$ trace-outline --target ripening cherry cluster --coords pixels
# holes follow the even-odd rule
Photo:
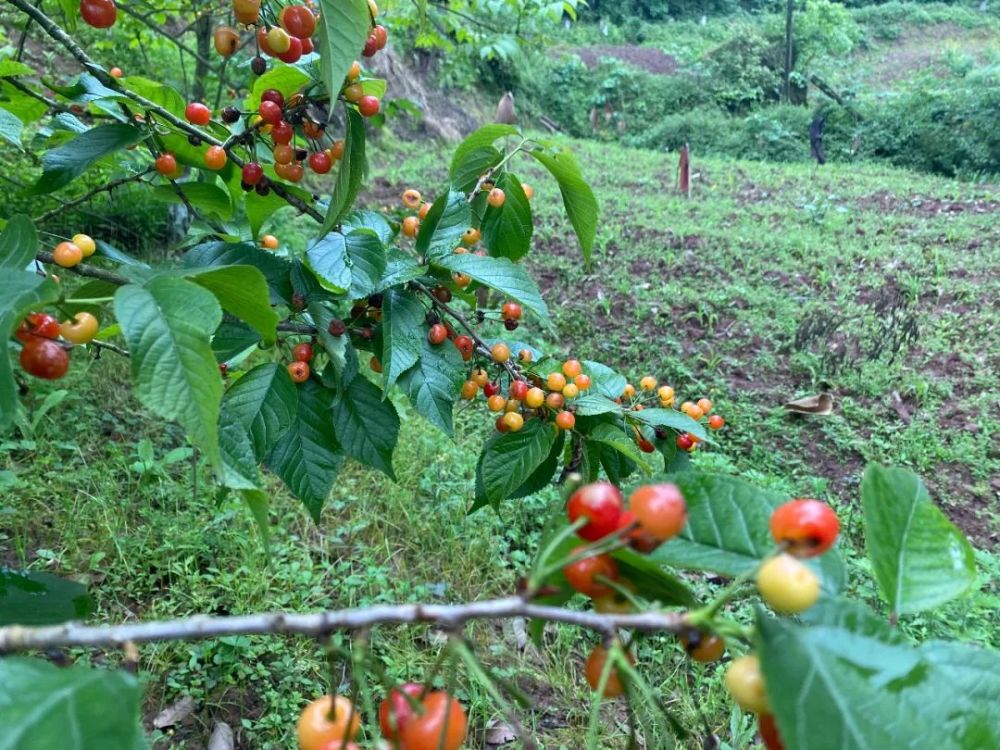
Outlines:
[[[69,362],[68,345],[82,345],[91,342],[95,337],[99,328],[99,320],[89,312],[77,312],[72,320],[67,320],[61,323],[48,313],[32,312],[26,316],[14,333],[15,338],[22,343],[19,359],[22,368],[29,374],[39,378],[53,380],[61,378],[68,372]],[[60,336],[66,344],[59,343]]]
[[[468,731],[468,720],[466,712],[460,702],[448,693],[414,683],[407,683],[389,691],[387,698],[381,702],[378,712],[379,724],[383,737],[393,750],[459,750],[466,738]],[[361,720],[352,702],[347,697],[327,695],[311,702],[301,713],[297,726],[299,750],[360,750],[353,741],[360,730]]]
[[[244,190],[267,196],[271,188],[270,179],[265,175],[264,163],[271,161],[277,177],[295,184],[303,179],[307,167],[316,174],[328,174],[344,156],[345,142],[325,134],[325,102],[313,102],[300,93],[287,97],[275,88],[263,91],[257,111],[245,112],[234,106],[225,106],[216,118],[227,127],[244,119],[245,131],[227,141],[228,146],[209,145],[202,156],[204,168],[215,171],[223,169],[229,161],[231,149],[240,146],[247,148],[247,158],[242,162],[241,183]],[[317,16],[311,5],[290,5],[277,9],[259,0],[232,0],[233,15],[238,24],[256,29],[254,41],[259,54],[252,59],[250,67],[254,74],[261,75],[268,69],[264,54],[292,64],[313,51],[312,37],[317,29]],[[381,111],[379,98],[366,92],[366,79],[360,63],[354,60],[345,78],[339,97],[365,117],[373,117]],[[224,25],[215,31],[214,42],[218,53],[228,58],[242,46],[237,29]],[[370,0],[369,5],[373,26],[362,55],[370,57],[387,44],[387,32],[384,26],[375,23],[378,7]],[[190,102],[185,109],[185,119],[194,126],[207,127],[214,119],[212,109],[200,102]],[[175,153],[164,151],[155,159],[154,168],[171,181],[183,175]],[[257,148],[269,149],[270,159],[263,162],[258,159]],[[191,134],[188,141],[194,146],[202,145],[199,137]],[[269,24],[266,19],[274,17],[277,11],[277,25]]]
[[[778,507],[770,517],[770,530],[776,543],[782,551],[762,563],[756,573],[756,584],[763,600],[775,611],[782,614],[800,614],[815,604],[820,594],[820,583],[816,574],[800,560],[821,555],[833,546],[839,533],[839,521],[834,511],[826,504],[818,500],[801,498],[793,500]],[[725,673],[725,685],[740,707],[758,715],[761,738],[768,750],[780,750],[784,747],[773,718],[759,659],[756,655],[751,653],[733,660]]]
[[[632,411],[639,411],[657,405],[662,408],[673,408],[676,400],[674,389],[670,385],[660,384],[651,374],[640,378],[638,391],[632,383],[627,383],[621,395],[616,401]],[[696,421],[706,420],[707,427],[714,431],[721,430],[727,423],[721,415],[712,413],[714,406],[713,402],[707,398],[701,398],[696,402],[686,401],[682,403],[679,410]],[[686,452],[693,452],[701,441],[698,437],[688,432],[681,432],[674,437],[677,448]],[[636,428],[635,433],[636,442],[642,451],[652,453],[656,447]],[[668,433],[662,429],[657,429],[657,438],[665,439]]]
[[[407,209],[418,213],[404,216],[401,222],[400,231],[406,237],[415,238],[419,232],[421,223],[426,217],[433,203],[424,201],[419,190],[409,187],[401,194],[401,203]],[[489,181],[483,181],[478,187],[479,193],[485,194],[487,204],[494,208],[501,208],[506,201],[506,192]],[[472,247],[478,244],[482,238],[481,229],[471,227],[463,233],[462,244],[454,249],[455,254],[468,253]],[[453,274],[453,280],[461,289],[471,285],[472,279],[468,276],[457,272]],[[530,201],[534,195],[534,190],[528,183],[521,183],[522,190]],[[470,252],[480,255],[488,254],[484,248],[478,248]],[[475,192],[471,197],[475,198]]]

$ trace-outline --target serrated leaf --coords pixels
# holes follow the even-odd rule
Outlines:
[[[555,178],[561,191],[565,209],[578,238],[585,262],[589,263],[596,233],[598,210],[598,206],[595,196],[583,177],[576,159],[568,149],[557,151],[548,151],[537,149],[529,151]]]
[[[224,220],[232,217],[233,207],[229,193],[223,190],[216,185],[206,182],[182,182],[177,184],[176,190],[172,185],[160,185],[153,188],[151,194],[154,199],[170,203],[184,203],[177,190],[182,193],[187,202],[197,210],[207,214],[212,214]]]
[[[371,21],[367,0],[320,0],[316,40],[316,50],[321,57],[322,79],[332,102],[340,91],[352,63],[358,56],[364,46],[370,31]]]
[[[582,364],[584,370],[591,378],[591,393],[596,392],[612,400],[621,397],[627,384],[627,379],[611,368],[599,362],[584,360]]]
[[[21,136],[24,126],[21,120],[15,115],[4,108],[0,108],[0,137],[19,148],[22,148]]]
[[[290,302],[293,292],[290,279],[291,265],[286,260],[248,243],[232,243],[213,241],[200,244],[187,251],[183,257],[183,263],[186,268],[242,265],[253,266],[263,274],[267,282],[272,302]]]
[[[342,224],[345,232],[350,229],[368,229],[374,232],[383,245],[388,245],[394,237],[394,231],[384,216],[374,211],[364,210],[355,210],[344,216]]]
[[[136,395],[145,406],[163,418],[176,420],[185,428],[192,443],[208,457],[213,466],[221,468],[217,428],[222,387],[217,365],[211,348],[210,337],[221,321],[222,314],[220,305],[211,292],[188,280],[161,276],[142,286],[131,284],[121,287],[115,295],[114,310],[128,344]]]
[[[270,89],[278,90],[287,99],[313,81],[305,72],[297,67],[285,64],[275,60],[265,73],[254,80],[252,88],[245,98],[243,109],[256,112],[260,105],[263,92]]]
[[[459,272],[467,275],[480,283],[495,289],[535,311],[542,318],[548,318],[548,311],[535,282],[525,270],[505,258],[496,258],[468,253],[445,255],[434,259],[433,264],[454,272]]]
[[[261,334],[265,342],[270,343],[276,339],[276,328],[281,317],[270,306],[270,295],[266,279],[258,268],[247,265],[210,267],[191,274],[190,279],[213,293],[225,311],[250,325]]]
[[[273,362],[254,367],[237,380],[226,393],[223,403],[231,418],[248,433],[256,460],[263,461],[295,420],[298,408],[298,390],[288,374],[286,368]]]
[[[347,129],[345,137],[345,147],[326,215],[320,231],[320,237],[335,228],[348,213],[353,205],[363,181],[365,166],[365,131],[361,115],[352,107],[347,107]],[[325,6],[333,0],[324,0]],[[359,0],[348,0],[350,4]],[[348,59],[353,61],[353,55]]]
[[[318,523],[321,511],[342,465],[343,455],[333,425],[333,393],[311,378],[298,386],[298,405],[295,417],[267,458],[267,466],[281,478],[295,496],[306,506],[314,520]]]
[[[523,190],[520,179],[508,173],[504,173],[497,179],[495,185],[505,191],[505,202],[498,208],[488,206],[482,221],[481,227],[484,243],[492,256],[508,258],[513,261],[519,260],[529,253],[533,228],[532,213],[528,199]]]
[[[408,281],[418,278],[427,272],[427,267],[420,264],[410,256],[397,248],[389,247],[386,250],[386,268],[382,277],[375,286],[374,291],[382,291],[392,286],[401,285]]]
[[[464,378],[464,366],[462,358],[456,347],[447,341],[439,345],[433,345],[423,336],[422,351],[416,364],[399,377],[399,385],[406,393],[415,410],[433,424],[452,436],[453,430],[452,421],[454,406],[459,396],[459,390]]]
[[[351,269],[348,264],[346,240],[343,234],[336,232],[331,232],[320,238],[311,241],[307,247],[305,259],[305,263],[313,273],[323,288],[335,294],[345,294],[351,287]]]
[[[346,386],[334,406],[334,421],[336,433],[346,454],[358,461],[381,471],[395,480],[392,464],[392,453],[397,442],[400,424],[398,415],[390,399],[383,400],[381,390],[359,374]]]
[[[611,399],[604,395],[594,393],[582,396],[573,401],[574,411],[577,416],[595,416],[608,413],[619,414],[623,412],[622,406]]]
[[[652,474],[652,467],[634,440],[619,426],[603,423],[599,423],[593,427],[589,433],[584,436],[588,441],[601,443],[613,449],[630,460],[644,472],[648,474]]]
[[[781,494],[759,488],[735,477],[692,471],[686,471],[666,478],[680,488],[687,504],[688,522],[681,534],[663,545],[651,554],[654,560],[678,567],[709,571],[728,576],[738,576],[754,568],[776,548],[770,533],[769,521],[774,509],[789,499]],[[844,588],[846,577],[844,565],[835,550],[806,562],[821,575],[824,591],[835,594]]]
[[[455,150],[449,170],[449,176],[453,186],[458,190],[467,193],[473,188],[481,175],[500,161],[502,155],[493,145],[496,140],[502,137],[519,135],[518,129],[511,125],[492,123],[483,126],[465,138]]]
[[[509,494],[510,499],[522,498],[536,493],[551,485],[560,462],[567,434],[563,431],[559,431],[547,457],[518,488]]]
[[[351,299],[360,299],[373,293],[378,282],[385,273],[386,257],[385,250],[381,241],[375,231],[365,228],[348,232],[346,236],[346,245],[347,255],[351,263],[351,286],[349,295]]]
[[[186,105],[185,99],[173,88],[163,83],[134,75],[130,75],[119,80],[119,85],[126,89],[142,96],[179,117],[183,118]]]
[[[502,434],[491,440],[484,446],[481,473],[484,495],[487,502],[495,506],[508,497],[530,477],[547,458],[556,439],[557,431],[553,425],[538,419],[527,420],[520,431]]]
[[[30,218],[22,214],[18,214],[8,220],[0,236],[0,268],[6,272],[11,271],[24,271],[35,257],[39,241],[37,230]]]
[[[381,359],[384,371],[384,389],[386,394],[402,374],[416,363],[423,349],[423,343],[426,339],[425,308],[414,293],[395,287],[386,292],[383,302],[382,350]]]
[[[43,172],[34,185],[27,189],[26,194],[31,195],[50,193],[66,185],[82,174],[96,161],[136,143],[147,137],[145,132],[130,125],[118,124],[109,124],[96,127],[81,134],[62,145],[45,153],[42,160]]]
[[[227,410],[224,402],[221,408],[218,432],[218,439],[223,468],[222,485],[234,490],[251,490],[259,487],[258,459],[254,454],[254,448],[246,431]]]
[[[256,347],[260,340],[260,336],[252,329],[239,321],[223,321],[212,337],[212,350],[217,362],[225,362],[231,360],[244,352],[251,347]]]
[[[108,258],[120,265],[137,267],[138,268],[149,268],[149,264],[137,259],[105,241],[98,239],[96,242],[96,254],[100,256]]]
[[[136,679],[124,672],[93,669],[79,666],[60,668],[41,659],[9,657],[0,662],[0,750],[50,750],[54,748],[69,750],[134,750],[145,745],[140,720],[140,696]]]
[[[321,344],[329,356],[331,364],[336,372],[339,383],[349,383],[357,373],[357,356],[351,343],[349,335],[334,336],[329,333],[329,324],[336,316],[320,302],[310,302],[308,309],[317,328],[317,335]]]
[[[261,538],[267,558],[271,558],[270,541],[269,495],[262,490],[254,488],[240,491],[241,496],[251,512]]]
[[[702,424],[694,420],[687,415],[674,409],[658,408],[651,408],[629,413],[630,417],[653,427],[668,427],[681,432],[687,432],[706,442],[715,442],[709,438]]]
[[[29,626],[52,625],[72,620],[83,620],[94,612],[95,604],[85,585],[47,573],[38,571],[17,571],[0,568],[0,626],[16,625]]]
[[[887,469],[872,463],[866,470],[861,487],[867,552],[881,592],[892,610],[900,614],[910,614],[936,607],[971,590],[976,580],[974,552],[966,538],[932,502],[924,484],[915,474],[902,469]]]
[[[456,191],[449,191],[436,199],[421,224],[415,243],[415,250],[421,256],[433,258],[444,255],[450,255],[456,246],[461,245],[462,234],[472,226],[472,216],[469,204],[464,194]]]

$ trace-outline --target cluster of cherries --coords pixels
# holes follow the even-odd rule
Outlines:
[[[425,218],[433,203],[424,201],[420,192],[412,187],[402,192],[401,199],[404,208],[417,211],[417,215],[406,215],[401,222],[401,231],[404,236],[411,237],[416,237],[419,232],[420,224]],[[495,186],[490,181],[484,181],[478,188],[481,193],[485,193],[487,204],[494,208],[501,208],[506,201],[506,194],[504,190]],[[481,231],[476,228],[470,228],[463,234],[462,244],[453,251],[457,254],[469,253],[469,247],[481,241]],[[529,201],[534,195],[534,189],[528,183],[522,183],[522,189]],[[471,279],[465,283],[459,285],[464,287],[471,283]],[[486,254],[485,250],[472,251],[481,254]]]
[[[244,112],[233,106],[223,108],[218,117],[225,126],[246,118],[246,130],[226,147],[211,144],[202,155],[204,168],[215,171],[223,169],[229,161],[229,149],[239,144],[247,145],[249,157],[242,165],[241,183],[244,190],[266,195],[270,192],[270,181],[256,157],[256,149],[259,144],[270,149],[275,173],[283,180],[296,184],[304,178],[306,166],[316,174],[328,174],[344,156],[345,141],[328,137],[325,132],[326,123],[315,119],[316,109],[301,93],[287,98],[275,88],[263,91],[257,112]],[[239,24],[256,27],[255,43],[261,53],[292,63],[313,50],[311,38],[316,31],[317,15],[308,5],[292,5],[281,8],[275,26],[263,22],[261,0],[233,0],[233,16]],[[363,117],[373,117],[381,111],[381,103],[378,97],[365,93],[361,63],[353,61],[339,96],[354,106]],[[362,54],[369,58],[385,46],[388,37],[385,26],[373,23],[379,8],[370,0],[369,5],[373,26]],[[233,55],[240,46],[239,33],[233,27],[223,26],[216,30],[214,40],[216,51],[225,56]],[[212,109],[200,102],[190,102],[185,109],[185,120],[202,128],[213,121]],[[169,179],[181,177],[182,170],[174,154],[164,150],[154,161],[155,170]],[[251,62],[252,71],[259,76],[266,71],[266,59],[258,54]],[[305,147],[296,146],[297,128],[305,142]],[[201,139],[193,135],[188,140],[194,145],[200,145]]]
[[[383,736],[394,750],[458,750],[466,739],[468,727],[467,714],[461,703],[447,692],[432,690],[420,684],[408,683],[390,691],[388,697],[379,705],[379,724]],[[299,750],[359,750],[353,741],[360,730],[361,720],[351,701],[347,697],[327,695],[312,702],[301,712],[297,727]]]
[[[591,599],[596,612],[625,613],[636,611],[631,595],[635,588],[621,577],[616,561],[608,551],[597,552],[595,546],[627,546],[647,554],[681,532],[687,520],[687,506],[679,487],[669,483],[641,486],[630,495],[627,509],[619,489],[607,482],[595,482],[577,489],[566,502],[569,523],[578,525],[577,535],[590,544],[573,548],[563,571],[568,585]],[[839,533],[839,520],[830,506],[818,500],[801,498],[790,501],[774,509],[768,525],[779,552],[763,561],[755,572],[755,582],[762,599],[775,612],[791,615],[802,613],[818,601],[821,586],[817,576],[801,559],[815,557],[831,548]],[[770,750],[783,748],[772,717],[758,658],[752,654],[735,658],[727,669],[725,683],[740,707],[759,715],[762,739]],[[693,627],[679,635],[686,651],[696,662],[715,662],[723,656],[726,646],[722,637]],[[596,691],[609,653],[603,644],[595,648],[586,661],[585,676]],[[603,694],[607,698],[621,694],[624,687],[616,670],[612,670]]]
[[[660,385],[654,376],[646,375],[640,379],[638,391],[632,383],[627,383],[621,395],[616,401],[632,411],[639,411],[657,404],[662,408],[673,408],[676,401],[675,391],[670,385]],[[716,431],[722,429],[727,421],[720,415],[711,413],[715,405],[709,398],[701,398],[697,402],[685,401],[681,405],[679,410],[698,422],[707,417],[706,422],[709,429]],[[680,432],[675,438],[677,448],[686,452],[694,451],[701,440],[690,432]],[[636,426],[635,431],[635,441],[643,452],[652,453],[656,448]],[[656,437],[664,440],[668,434],[664,428],[657,428]]]

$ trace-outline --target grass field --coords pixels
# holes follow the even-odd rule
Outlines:
[[[561,352],[604,360],[636,378],[650,372],[687,397],[709,396],[729,422],[717,449],[696,456],[699,467],[739,474],[765,486],[830,499],[847,523],[845,551],[855,595],[876,603],[860,551],[857,501],[859,474],[869,460],[908,467],[923,475],[939,505],[976,541],[982,588],[968,599],[903,624],[913,636],[960,637],[996,647],[1000,524],[1000,308],[1000,190],[869,166],[804,167],[694,160],[694,191],[690,201],[672,191],[676,157],[595,143],[573,142],[602,207],[597,249],[587,269],[561,215],[555,186],[526,164],[515,169],[537,188],[533,207],[542,220],[530,263],[553,309],[554,329],[525,324]],[[63,380],[66,399],[39,419],[33,433],[0,445],[0,498],[1,542],[5,562],[68,573],[82,571],[100,601],[97,619],[108,621],[267,609],[305,610],[413,600],[457,600],[507,593],[533,552],[542,524],[560,502],[555,491],[467,517],[477,450],[489,420],[477,408],[461,411],[454,444],[415,418],[406,419],[395,461],[399,484],[352,465],[346,469],[318,527],[289,497],[275,489],[273,556],[269,566],[248,513],[231,498],[218,498],[201,468],[189,459],[180,430],[147,417],[123,387],[127,374],[122,362],[109,354]],[[294,719],[304,701],[326,687],[330,673],[316,644],[302,639],[228,638],[143,648],[140,667],[148,692],[147,718],[186,694],[198,701],[196,713],[182,725],[158,733],[157,748],[203,748],[215,719],[235,726],[241,748],[291,748]],[[508,628],[480,626],[471,631],[483,657],[532,696],[534,707],[523,718],[544,748],[582,747],[589,704],[580,670],[588,636],[560,628],[548,633],[543,651],[521,650]],[[639,654],[640,665],[681,719],[701,733],[686,746],[695,748],[709,731],[733,748],[753,747],[753,723],[732,710],[719,683],[719,667],[693,667],[670,639],[649,640]],[[445,178],[445,149],[384,139],[374,147],[367,200],[394,205],[404,186],[432,195]],[[373,632],[372,647],[393,679],[418,678],[434,661],[440,641],[430,630],[415,628]],[[822,391],[835,396],[836,412],[828,418],[792,418],[780,409],[785,400]],[[463,681],[459,696],[471,705],[477,735],[469,747],[483,747],[483,727],[501,715],[480,688]],[[607,705],[602,747],[624,747],[627,738],[621,706]],[[300,221],[283,215],[273,228],[292,245],[309,234]],[[51,389],[38,388],[27,402],[37,407]],[[332,683],[343,690],[346,671],[337,666]],[[647,737],[647,747],[665,747],[663,738]],[[108,652],[92,659],[115,662],[120,655]]]

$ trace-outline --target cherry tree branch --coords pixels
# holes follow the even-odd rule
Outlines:
[[[35,20],[46,33],[59,43],[92,75],[99,80],[101,84],[133,100],[148,112],[154,113],[161,119],[181,131],[200,138],[202,142],[221,147],[225,146],[225,142],[217,138],[209,132],[192,125],[169,111],[146,98],[124,87],[118,80],[111,76],[84,51],[69,34],[43,12],[25,0],[9,0],[9,2]],[[270,189],[289,204],[320,223],[324,222],[324,216],[314,208],[287,190],[281,184],[273,182]],[[242,167],[244,162],[230,151],[229,158],[236,167]]]
[[[92,278],[104,281],[120,286],[130,283],[128,279],[116,273],[98,268],[94,266],[83,264],[64,269],[68,271],[84,277]],[[45,251],[38,251],[35,257],[36,261],[41,263],[54,264],[53,253]]]
[[[94,188],[79,197],[66,202],[34,219],[35,224],[39,224],[57,216],[64,211],[86,202],[102,192],[111,192],[116,188],[129,183],[139,181],[153,170],[152,166],[143,171],[117,179]]]
[[[612,615],[530,603],[519,596],[453,605],[423,604],[386,605],[306,614],[276,612],[224,617],[194,616],[189,618],[129,624],[88,626],[77,623],[38,627],[8,626],[0,628],[0,653],[62,647],[120,647],[125,644],[198,639],[235,635],[290,634],[321,637],[336,631],[358,631],[384,624],[402,625],[424,623],[454,631],[470,621],[521,618],[534,618],[567,624],[611,634],[618,628],[647,632],[681,633],[686,627],[684,613],[650,611],[636,614]]]

